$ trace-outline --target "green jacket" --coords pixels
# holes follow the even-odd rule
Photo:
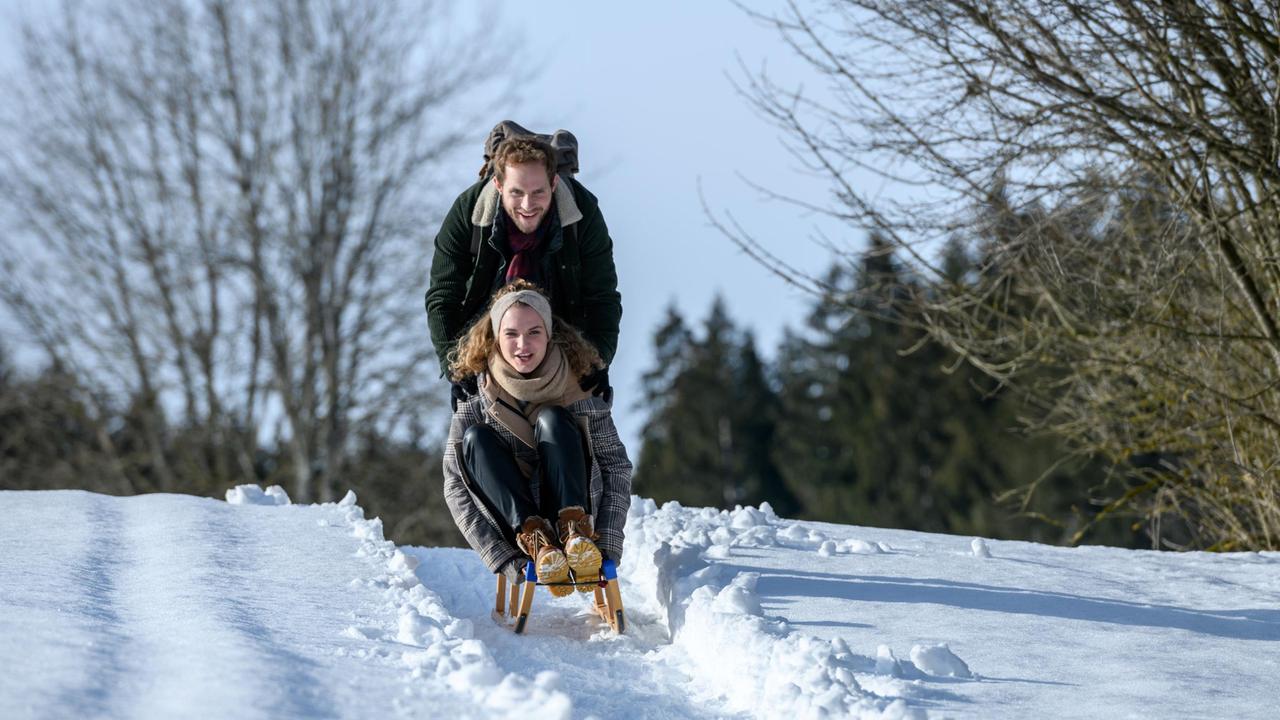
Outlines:
[[[611,363],[616,351],[622,309],[610,237],[595,196],[574,179],[561,177],[554,194],[553,218],[558,218],[544,239],[543,272],[554,313],[577,328],[598,351],[606,364]],[[435,247],[425,304],[431,338],[439,359],[442,373],[447,376],[448,356],[458,339],[487,307],[492,294],[502,283],[508,261],[502,250],[508,247],[498,215],[501,211],[500,199],[491,179],[485,179],[468,188],[455,201],[435,239]],[[472,254],[473,232],[477,226],[482,232],[477,254]]]

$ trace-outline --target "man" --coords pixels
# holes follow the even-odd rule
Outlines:
[[[549,143],[535,137],[517,136],[501,141],[492,156],[493,177],[483,178],[457,198],[438,233],[425,303],[431,337],[439,358],[442,373],[447,373],[448,356],[462,332],[483,312],[495,290],[519,277],[541,286],[549,295],[554,313],[576,327],[599,352],[607,366],[615,355],[622,309],[610,237],[595,197],[573,178],[557,176],[555,152]],[[608,399],[611,393],[606,368],[583,379],[583,388]],[[453,404],[475,393],[475,378],[452,385]]]

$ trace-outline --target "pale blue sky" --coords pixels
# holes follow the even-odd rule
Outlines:
[[[495,122],[508,117],[540,132],[565,127],[577,134],[581,150],[581,181],[598,196],[613,238],[624,308],[619,351],[610,375],[616,387],[615,418],[633,459],[637,458],[643,415],[633,409],[640,396],[640,377],[652,364],[651,337],[672,302],[692,325],[701,321],[718,291],[739,325],[754,330],[761,353],[771,356],[785,326],[798,326],[812,302],[744,255],[709,224],[698,197],[699,182],[712,209],[732,212],[764,245],[803,269],[819,273],[831,258],[813,242],[819,228],[834,240],[860,245],[864,234],[806,214],[790,205],[766,201],[738,175],[787,194],[827,201],[830,185],[807,173],[782,145],[780,132],[756,116],[735,90],[729,76],[740,77],[738,57],[753,70],[766,63],[774,79],[804,84],[809,92],[821,91],[821,82],[803,67],[773,30],[762,27],[727,0],[661,0],[640,4],[581,2],[531,3],[499,0],[492,5],[492,16],[516,32],[494,32],[493,43],[508,42],[522,97],[475,128],[474,153],[463,151],[447,172],[459,191],[472,181],[485,134]],[[29,0],[0,0],[4,28],[0,33],[0,71],[15,63],[15,11],[47,10],[47,5]],[[452,189],[439,202],[446,207],[457,193]],[[421,303],[421,291],[414,291],[412,302]]]

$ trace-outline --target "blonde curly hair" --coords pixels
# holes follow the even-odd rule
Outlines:
[[[522,279],[517,279],[497,291],[483,313],[449,353],[449,375],[454,382],[477,374],[487,369],[489,357],[499,351],[489,314],[494,302],[505,295],[523,290],[530,290],[546,296],[545,292],[535,284]],[[572,373],[579,378],[604,365],[598,351],[572,326],[556,315],[552,318],[553,329],[549,344],[558,346],[564,354]]]

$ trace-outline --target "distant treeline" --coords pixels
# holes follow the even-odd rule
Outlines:
[[[1101,508],[1089,500],[1108,477],[1107,465],[1071,455],[1054,439],[1022,432],[1018,414],[1026,410],[1017,394],[996,385],[898,316],[906,296],[929,291],[904,271],[885,244],[873,240],[859,265],[835,264],[825,277],[828,296],[816,300],[803,330],[786,332],[771,364],[760,359],[752,333],[738,329],[722,299],[716,299],[700,328],[692,328],[674,308],[654,336],[656,364],[644,377],[644,405],[649,414],[637,463],[635,491],[660,501],[675,500],[688,505],[723,507],[767,501],[782,515],[834,522],[1059,543],[1073,541],[1127,545],[1149,544],[1128,519],[1110,518],[1091,524]],[[977,269],[958,242],[947,248],[946,266],[951,280],[962,281]]]
[[[286,449],[253,443],[236,427],[187,426],[166,422],[154,402],[142,397],[114,404],[99,390],[93,403],[83,399],[91,392],[55,366],[29,377],[18,374],[0,346],[0,490],[80,489],[115,495],[170,492],[222,498],[228,489],[242,483],[278,484],[291,491],[297,474]],[[423,433],[420,423],[406,439],[364,434],[338,468],[324,474],[356,492],[367,514],[382,518],[386,535],[404,544],[451,545],[460,541],[443,501],[437,435]],[[245,447],[256,447],[251,457],[243,457]],[[438,420],[438,412],[422,423]]]

